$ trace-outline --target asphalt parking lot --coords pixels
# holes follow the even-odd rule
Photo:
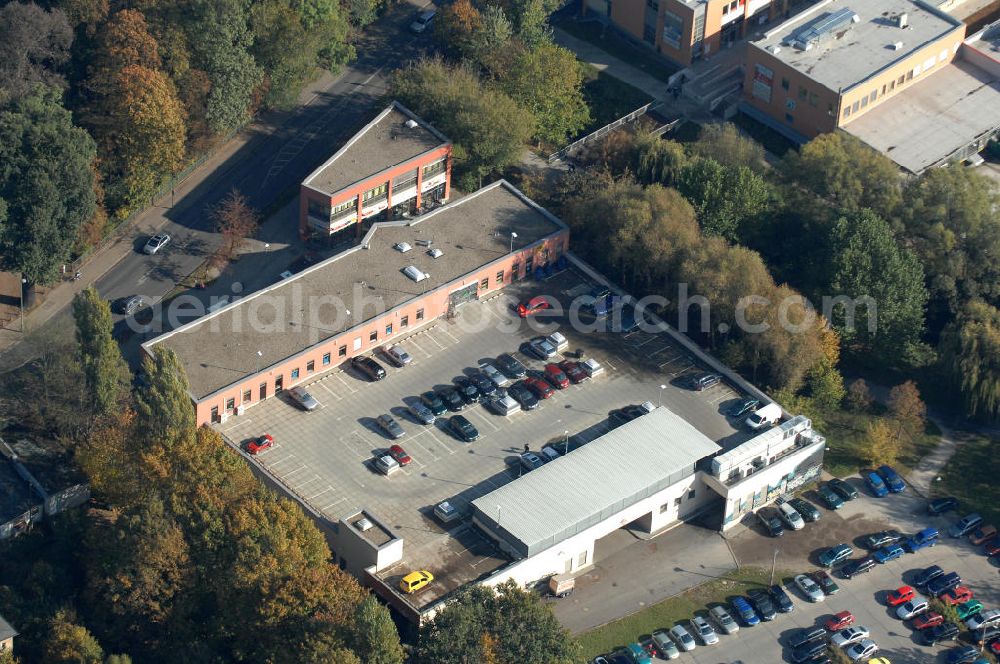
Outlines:
[[[856,624],[868,627],[880,650],[879,654],[894,664],[944,663],[947,651],[959,644],[946,643],[933,647],[925,646],[908,624],[898,620],[884,602],[887,592],[911,581],[914,575],[927,566],[938,564],[946,571],[956,571],[986,608],[1000,607],[1000,569],[994,567],[982,553],[982,547],[974,547],[965,539],[952,539],[944,535],[941,544],[878,566],[871,572],[851,580],[835,579],[841,590],[823,602],[811,605],[796,589],[788,590],[797,608],[790,614],[779,614],[776,619],[750,628],[744,627],[734,636],[720,636],[720,644],[713,646],[701,646],[677,660],[713,664],[741,661],[745,664],[772,664],[777,661],[791,661],[787,642],[797,629],[822,625],[830,615],[846,609],[856,616]],[[816,555],[825,548],[845,541],[855,548],[854,559],[866,554],[859,541],[863,535],[889,528],[911,533],[932,525],[943,531],[963,514],[952,513],[939,517],[926,516],[926,500],[910,490],[879,499],[871,496],[855,477],[853,482],[861,491],[861,496],[834,513],[820,505],[821,519],[797,532],[786,532],[781,538],[771,538],[761,533],[756,525],[732,536],[730,544],[741,565],[770,566],[775,548],[779,549],[778,568],[805,571],[815,568]]]
[[[498,296],[462,305],[453,320],[440,320],[411,335],[395,339],[414,357],[410,365],[402,369],[387,367],[388,379],[372,384],[351,369],[333,370],[304,386],[321,403],[315,412],[302,412],[283,395],[268,400],[219,427],[237,445],[266,432],[274,437],[276,445],[256,457],[288,490],[333,521],[364,508],[405,540],[402,572],[425,567],[436,575],[435,589],[420,594],[422,603],[485,573],[503,561],[484,564],[480,555],[454,557],[456,548],[467,553],[483,543],[463,543],[462,538],[477,539],[468,525],[450,525],[448,533],[430,516],[434,505],[446,498],[465,514],[470,502],[519,476],[518,455],[526,443],[535,452],[546,442],[563,441],[569,433],[572,448],[607,432],[607,414],[611,409],[647,401],[669,407],[721,445],[747,439],[720,411],[740,395],[724,384],[696,394],[680,386],[679,380],[702,369],[665,334],[574,331],[564,316],[548,321],[545,334],[557,329],[568,338],[570,350],[579,349],[605,366],[606,374],[557,392],[536,410],[500,417],[475,404],[462,412],[478,429],[482,437],[468,445],[451,436],[442,418],[433,426],[420,425],[405,412],[405,402],[428,390],[443,386],[503,352],[511,352],[531,369],[540,370],[544,364],[517,351],[524,342],[540,333],[521,322],[510,305],[543,292],[565,302],[590,287],[577,272],[569,269],[542,282],[532,281],[512,285]],[[372,459],[395,442],[402,445],[414,461],[389,478],[374,471]],[[380,431],[373,418],[390,412],[406,432],[402,439],[392,442]]]

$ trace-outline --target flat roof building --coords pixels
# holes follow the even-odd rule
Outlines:
[[[450,197],[451,142],[433,127],[394,100],[390,105],[356,134],[337,152],[308,176],[301,184],[299,223],[301,236],[330,241],[344,235],[355,237],[362,233],[361,222],[381,221],[411,215],[423,208],[446,201]]]

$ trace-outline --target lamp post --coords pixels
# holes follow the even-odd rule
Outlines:
[[[270,245],[269,243],[264,243],[265,254],[266,253],[268,253]]]
[[[774,585],[774,579],[776,567],[776,560],[778,556],[780,549],[776,547],[774,551],[772,563],[771,578],[769,585]]]
[[[662,407],[662,398],[663,390],[665,390],[667,386],[668,385],[662,384],[660,386],[659,384],[658,401],[658,407]]]
[[[20,332],[24,333],[25,329],[24,314],[23,300],[24,296],[24,290],[27,282],[26,278],[22,276],[20,280],[19,300],[20,314]]]
[[[511,252],[512,254],[513,250],[514,239],[518,237],[517,233],[512,231],[510,234],[510,254]]]
[[[569,434],[568,430],[564,430],[564,453],[563,451],[564,456],[568,454],[568,444]]]
[[[259,349],[256,353],[255,362],[255,374],[259,373],[259,363],[261,356],[262,358],[262,353]]]

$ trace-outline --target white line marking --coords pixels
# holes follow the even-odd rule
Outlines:
[[[428,340],[437,345],[441,351],[447,347],[443,345],[432,336],[428,330],[428,334],[424,337]]]
[[[453,343],[459,343],[459,339],[454,336],[447,331],[446,329],[442,328],[439,331],[446,336],[451,339]]]

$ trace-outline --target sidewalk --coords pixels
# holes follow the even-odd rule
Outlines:
[[[553,31],[553,39],[559,45],[575,53],[579,59],[612,76],[641,90],[659,103],[673,97],[666,92],[667,84],[613,56],[594,45],[573,36],[557,27]]]

